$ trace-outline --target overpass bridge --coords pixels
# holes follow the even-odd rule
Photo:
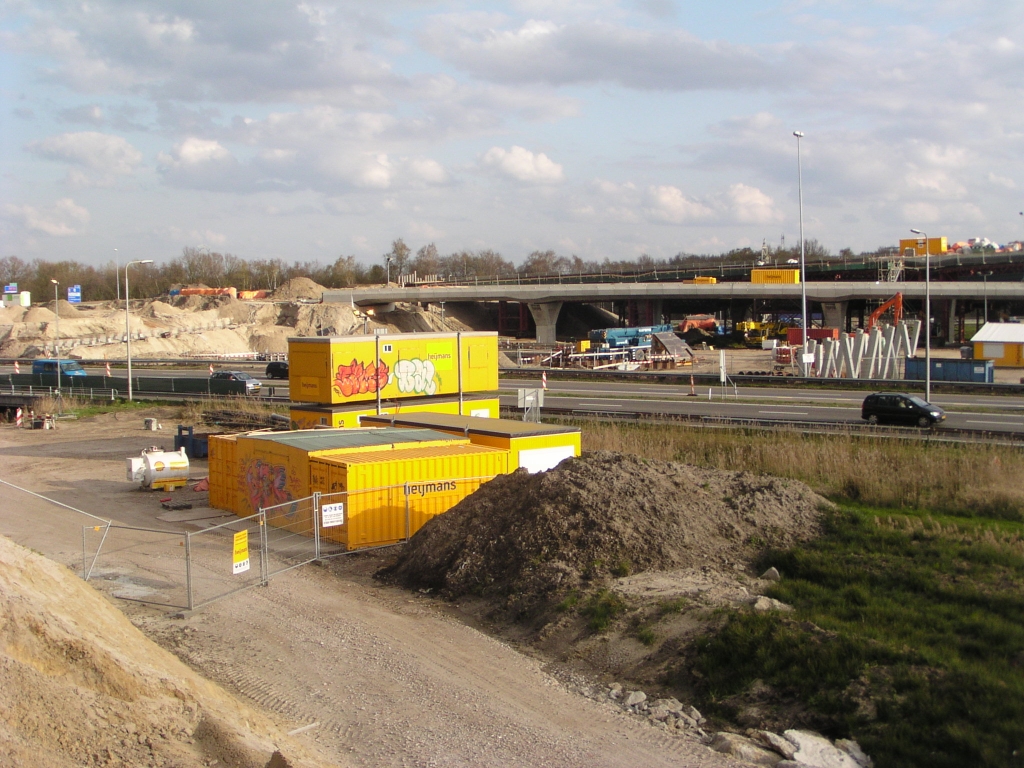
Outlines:
[[[800,307],[801,285],[757,284],[746,282],[726,282],[709,285],[659,281],[655,282],[592,282],[522,285],[510,282],[474,285],[455,284],[324,291],[322,299],[325,303],[349,303],[364,308],[387,306],[397,302],[429,304],[448,302],[516,302],[528,308],[536,326],[537,340],[542,343],[554,343],[556,322],[564,302],[624,304],[634,309],[638,325],[659,323],[667,302],[695,311],[724,311],[738,321],[761,301],[775,306]],[[809,315],[821,310],[826,327],[849,328],[852,308],[863,314],[867,304],[885,301],[900,291],[907,303],[923,306],[926,289],[925,282],[882,282],[831,280],[805,283]],[[932,308],[942,337],[949,340],[957,337],[956,327],[968,310],[980,313],[982,304],[1024,314],[1024,282],[973,279],[969,281],[931,281]]]

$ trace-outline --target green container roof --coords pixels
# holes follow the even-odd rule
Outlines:
[[[362,429],[319,429],[284,432],[270,432],[244,435],[248,439],[265,440],[311,452],[338,449],[360,448],[371,446],[383,446],[398,443],[420,443],[432,441],[451,440],[457,436],[433,430],[415,429],[392,427]]]
[[[579,428],[574,427],[550,425],[512,420],[450,414],[428,413],[398,414],[400,415],[385,414],[361,417],[361,424],[375,426],[386,424],[396,427],[417,427],[431,432],[435,429],[450,431],[454,430],[483,435],[512,438],[555,435],[580,432]]]

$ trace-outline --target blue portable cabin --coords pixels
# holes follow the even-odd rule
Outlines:
[[[983,360],[939,359],[931,358],[931,380],[936,381],[981,383],[994,383],[994,360]],[[924,358],[906,358],[904,380],[924,380],[926,370]]]

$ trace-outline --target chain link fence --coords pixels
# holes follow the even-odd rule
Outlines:
[[[193,610],[252,587],[268,585],[270,578],[314,561],[404,542],[433,517],[442,513],[492,478],[487,476],[415,482],[327,494],[317,494],[264,508],[249,517],[237,518],[195,532],[178,532],[122,525],[111,522],[82,527],[82,574],[85,579],[124,580],[124,588],[112,592],[116,597]]]

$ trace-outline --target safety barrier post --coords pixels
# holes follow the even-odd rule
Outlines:
[[[190,611],[194,608],[193,586],[192,575],[191,540],[191,533],[186,531],[185,536],[186,572],[187,606]]]
[[[262,507],[259,511],[258,523],[261,536],[261,571],[262,585],[266,587],[269,583],[269,563],[268,559],[269,541],[266,519],[266,512]]]
[[[407,481],[404,486],[405,504],[405,539],[408,543],[410,537],[410,485]]]
[[[313,495],[313,510],[312,514],[314,533],[314,559],[320,560],[320,549],[321,545],[320,530],[321,521],[320,506],[321,492],[317,491]]]

